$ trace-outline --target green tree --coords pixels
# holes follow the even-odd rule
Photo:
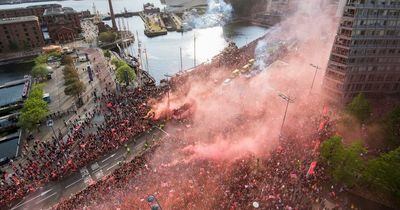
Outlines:
[[[72,82],[65,87],[64,92],[67,95],[73,96],[77,98],[81,98],[80,97],[84,91],[85,93],[86,87],[83,82],[79,80],[74,80],[76,81]]]
[[[118,37],[117,33],[109,31],[107,32],[103,32],[99,34],[99,40],[102,42],[109,43],[114,42],[117,38]]]
[[[32,98],[42,99],[44,94],[43,88],[43,84],[34,84],[30,92],[29,93],[29,97]]]
[[[323,162],[325,162],[330,166],[335,168],[336,167],[340,164],[341,160],[341,156],[343,156],[344,150],[344,148],[342,142],[342,138],[338,136],[335,136],[328,139],[321,144],[320,151],[320,156]]]
[[[61,65],[73,65],[73,61],[72,57],[68,55],[65,55],[61,57]]]
[[[34,63],[35,61],[35,65],[46,64],[49,56],[47,55],[49,54],[42,54],[35,58]]]
[[[67,80],[73,78],[79,78],[79,74],[75,68],[71,65],[66,65],[63,70],[64,79]]]
[[[61,58],[62,57],[62,53],[58,51],[53,51],[47,54],[48,57],[52,56],[57,58]]]
[[[104,50],[103,53],[106,58],[109,59],[111,58],[111,52],[108,50]]]
[[[389,112],[385,118],[384,122],[386,137],[389,142],[393,145],[395,146],[399,146],[400,142],[400,106],[396,106],[390,113]]]
[[[42,85],[35,85],[30,92],[30,93],[28,97],[25,101],[22,109],[21,110],[19,118],[18,125],[25,129],[31,130],[39,123],[48,115],[48,105],[43,99],[43,92]]]
[[[128,85],[130,80],[131,81],[132,81],[136,79],[136,75],[133,69],[126,64],[124,65],[119,67],[116,71],[116,78],[119,83],[126,83]]]
[[[38,78],[41,79],[46,77],[49,72],[48,70],[48,66],[45,64],[36,64],[32,69],[31,73],[34,78]]]
[[[392,193],[395,197],[400,197],[400,146],[398,148],[383,155],[375,159],[370,160],[366,165],[366,169],[363,174],[367,183],[371,184],[375,191],[376,188],[388,192]]]
[[[356,183],[358,179],[361,175],[364,167],[364,163],[360,156],[365,150],[365,149],[360,141],[358,141],[346,147],[343,145],[341,137],[336,136],[324,141],[321,145],[320,152],[321,160],[327,164],[329,170],[333,177],[337,181],[342,182],[350,186]]]
[[[371,109],[369,101],[365,98],[364,94],[360,93],[352,100],[352,102],[347,105],[347,111],[352,115],[357,118],[360,122],[363,122],[368,119],[371,113]]]
[[[113,58],[111,62],[116,68],[117,69],[122,66],[127,65],[127,63],[119,59],[115,58]]]

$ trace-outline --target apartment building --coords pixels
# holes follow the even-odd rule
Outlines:
[[[325,75],[323,88],[327,96],[332,99],[345,103],[349,101],[356,95],[361,92],[372,97],[378,97],[387,94],[395,94],[400,93],[400,0],[347,0],[341,5],[345,6],[341,12],[340,23],[331,52]]]

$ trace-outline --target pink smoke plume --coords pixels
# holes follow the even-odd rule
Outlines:
[[[237,78],[227,85],[222,84],[223,80],[230,76],[222,71],[216,71],[203,79],[198,77],[189,78],[184,86],[189,87],[187,93],[182,94],[178,91],[170,93],[170,110],[176,109],[188,102],[196,104],[196,108],[192,118],[193,122],[190,132],[195,141],[186,139],[190,144],[182,150],[189,154],[189,159],[193,159],[234,160],[249,154],[258,155],[268,151],[275,144],[278,137],[286,103],[277,94],[282,93],[296,98],[296,102],[290,106],[284,131],[288,131],[302,125],[307,124],[308,117],[317,113],[321,103],[319,95],[323,72],[319,72],[315,83],[312,97],[308,94],[314,72],[310,62],[321,67],[326,66],[330,49],[336,26],[336,22],[331,16],[332,12],[320,9],[318,0],[299,1],[295,6],[298,10],[283,22],[272,28],[266,38],[260,42],[255,55],[256,63],[264,63],[268,52],[268,46],[278,41],[286,42],[295,42],[295,45],[283,59],[270,65],[261,65],[261,73],[249,80]],[[167,97],[153,106],[157,118],[166,113]],[[213,137],[210,133],[226,129],[227,136]],[[238,118],[248,119],[238,123]],[[295,131],[301,133],[306,131]]]

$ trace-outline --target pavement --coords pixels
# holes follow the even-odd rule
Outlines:
[[[170,135],[163,130],[157,127],[154,127],[150,130],[140,135],[128,143],[131,152],[127,154],[127,150],[125,147],[121,147],[101,157],[97,160],[81,168],[69,176],[59,181],[49,183],[35,192],[30,194],[25,197],[17,204],[10,209],[14,210],[19,209],[19,210],[26,209],[32,210],[39,209],[48,209],[63,199],[67,199],[72,195],[82,191],[90,185],[113,173],[119,166],[120,162],[124,161],[125,159],[130,160],[139,155],[145,150],[144,146],[147,141],[149,144],[162,138],[166,135]]]

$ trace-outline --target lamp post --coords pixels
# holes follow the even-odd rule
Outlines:
[[[167,107],[168,111],[167,118],[169,118],[170,108],[170,87],[169,78],[174,77],[172,76],[167,74],[163,75],[167,78],[167,84],[168,86],[167,99],[168,97],[167,102]]]
[[[197,64],[196,63],[196,34],[194,31],[194,68],[195,68]]]
[[[286,117],[289,104],[290,103],[294,103],[295,98],[292,98],[281,93],[278,94],[278,95],[287,102],[285,111],[284,116],[281,127],[280,132],[279,138],[280,137],[281,139],[282,135],[282,132]]]
[[[315,80],[317,73],[320,68],[319,66],[312,64],[309,65],[315,68],[315,72],[311,86],[309,93],[310,94],[311,94],[311,90],[312,91]]]
[[[52,119],[49,119],[46,123],[49,128],[50,126],[52,130],[55,137],[57,138],[57,136],[54,130],[54,126],[53,128],[54,124],[54,123]]]

